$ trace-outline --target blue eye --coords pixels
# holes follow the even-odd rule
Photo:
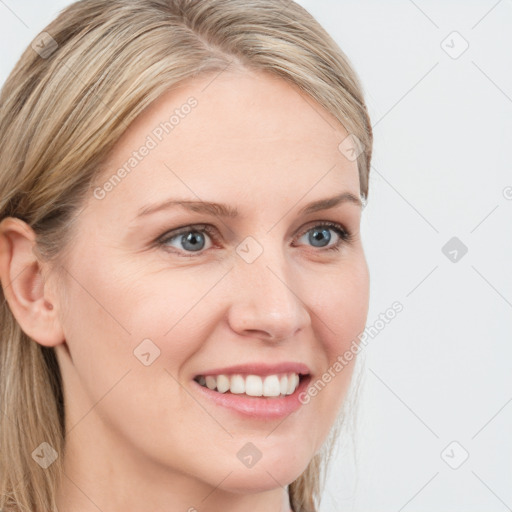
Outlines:
[[[209,238],[216,241],[215,229],[211,226],[202,224],[203,225],[189,226],[185,227],[174,232],[167,233],[157,241],[157,245],[161,246],[167,249],[171,247],[176,248],[179,256],[192,257],[200,254],[212,246],[211,240],[209,246],[207,243]],[[307,244],[311,244],[312,246],[323,250],[318,252],[334,251],[339,251],[342,244],[350,242],[352,237],[340,224],[328,222],[321,222],[301,233],[299,239],[307,236]],[[331,234],[334,230],[336,239],[334,244],[329,245],[333,237]]]
[[[338,251],[343,243],[350,241],[351,236],[342,226],[336,223],[331,223],[321,223],[305,231],[300,238],[307,236],[307,241],[312,244],[313,247],[322,248],[327,247],[326,251],[333,250]],[[338,237],[336,241],[333,245],[329,246],[328,245],[332,238],[330,231],[334,231]]]
[[[204,250],[206,241],[205,234],[209,233],[213,230],[208,226],[201,225],[203,226],[190,226],[171,236],[162,239],[159,243],[162,245],[175,247],[177,246],[169,243],[175,240],[177,244],[180,244],[185,251],[198,252]]]

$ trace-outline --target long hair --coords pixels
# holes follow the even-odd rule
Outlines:
[[[45,261],[63,262],[72,237],[73,220],[80,209],[102,164],[131,121],[163,93],[186,80],[205,73],[218,74],[231,65],[271,73],[299,87],[337,119],[361,144],[362,151],[357,158],[361,195],[366,199],[373,139],[372,130],[359,80],[342,50],[311,15],[292,0],[81,0],[64,9],[25,50],[0,92],[0,220],[8,216],[22,219],[35,231],[37,251]],[[61,456],[45,470],[33,461],[33,451],[45,441],[60,455],[65,447],[62,381],[54,350],[36,343],[20,329],[0,289],[0,507],[3,511],[56,512],[56,491],[62,475]],[[300,477],[288,486],[294,512],[317,512],[329,452],[336,441],[337,423],[329,438]]]

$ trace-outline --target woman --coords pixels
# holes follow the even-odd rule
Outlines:
[[[82,0],[65,9],[26,50],[2,89],[0,104],[0,270],[2,293],[0,356],[1,418],[0,506],[3,510],[72,511],[317,511],[328,454],[354,369],[350,348],[364,328],[368,306],[369,276],[359,231],[362,203],[367,198],[372,141],[371,127],[358,79],[341,50],[305,10],[289,0]]]

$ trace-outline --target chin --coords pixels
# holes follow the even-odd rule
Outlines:
[[[272,471],[272,467],[261,467],[259,471],[254,472],[256,468],[245,470],[234,470],[222,483],[219,487],[224,491],[236,494],[242,494],[259,493],[272,490],[281,487],[287,486],[300,476],[303,471],[290,471],[278,472]],[[217,486],[218,482],[211,484]]]
[[[298,458],[297,454],[283,453],[275,451],[266,458],[264,453],[259,460],[251,467],[247,467],[236,457],[234,463],[226,460],[226,464],[217,465],[214,471],[216,477],[223,475],[229,475],[222,483],[220,487],[225,491],[238,494],[255,492],[253,493],[262,492],[285,486],[296,480],[306,470],[311,458]],[[213,485],[218,485],[218,479]]]

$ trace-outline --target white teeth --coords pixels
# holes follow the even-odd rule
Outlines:
[[[299,383],[299,376],[296,374],[291,374],[291,376],[288,380],[288,383],[287,394],[292,394],[297,387]]]
[[[230,385],[230,389],[231,393],[240,394],[245,393],[245,382],[244,378],[240,375],[232,375],[231,378]]]
[[[216,378],[211,376],[207,376],[205,377],[206,385],[207,387],[212,390],[216,388]]]
[[[271,375],[267,376],[263,382],[263,394],[266,396],[279,396],[280,392],[280,383],[279,379],[277,375]]]
[[[299,384],[299,375],[295,373],[272,375],[262,377],[255,375],[246,375],[234,374],[230,376],[221,374],[216,376],[201,376],[197,379],[200,384],[218,392],[224,393],[228,391],[235,394],[245,394],[251,396],[257,396],[276,397],[282,395],[290,395],[295,391]]]
[[[289,376],[285,375],[280,379],[280,393],[284,395],[289,394],[287,393],[288,387],[288,377]]]
[[[230,378],[225,375],[218,375],[216,380],[217,382],[217,391],[223,393],[224,393],[229,390],[230,386]]]
[[[261,377],[254,375],[248,375],[245,380],[245,393],[250,396],[262,396],[263,392],[263,382]]]

